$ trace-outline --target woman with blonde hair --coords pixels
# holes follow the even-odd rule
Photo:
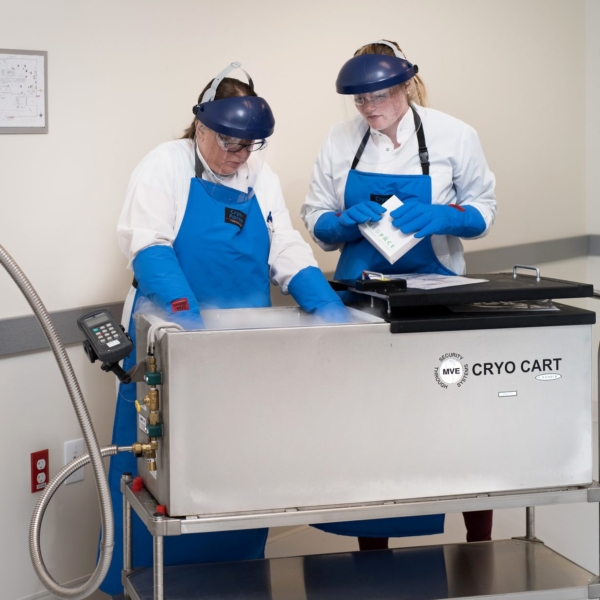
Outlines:
[[[466,268],[460,238],[476,238],[486,235],[496,216],[495,179],[487,164],[475,129],[457,119],[427,106],[427,92],[416,65],[409,62],[395,42],[380,40],[361,48],[343,65],[336,82],[336,90],[346,101],[346,120],[332,128],[317,158],[309,191],[301,213],[307,228],[318,245],[326,251],[340,250],[341,254],[335,274],[335,279],[350,280],[359,278],[365,269],[386,274],[418,273],[465,274]],[[360,549],[388,548],[388,537],[435,534],[443,531],[444,515],[426,516],[333,524],[318,527],[334,533],[358,536]],[[421,241],[392,265],[363,237],[358,224],[379,221],[387,209],[382,206],[393,194],[404,204],[390,213],[394,226]],[[468,542],[491,539],[492,511],[464,512]],[[348,294],[344,301],[350,302],[354,299]]]

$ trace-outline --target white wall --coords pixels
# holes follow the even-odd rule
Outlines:
[[[4,135],[0,137],[3,215],[0,240],[25,268],[52,310],[123,297],[129,278],[115,243],[114,224],[121,206],[129,174],[140,158],[158,143],[178,136],[192,118],[191,107],[205,82],[232,60],[241,59],[275,112],[278,126],[267,158],[280,175],[291,212],[296,216],[306,191],[314,157],[330,126],[340,117],[333,83],[340,67],[362,43],[383,36],[399,40],[409,58],[419,64],[434,106],[462,118],[478,128],[489,162],[497,176],[501,207],[496,228],[476,246],[483,248],[585,233],[584,177],[584,1],[538,0],[470,0],[410,2],[406,0],[381,0],[375,10],[386,19],[373,18],[362,1],[332,2],[309,0],[298,5],[267,0],[254,3],[232,0],[225,9],[216,3],[180,0],[168,3],[157,0],[121,2],[110,0],[101,5],[73,0],[34,1],[3,6],[0,34],[4,47],[49,50],[50,132],[47,136]],[[3,317],[24,312],[11,286],[2,280]],[[334,267],[336,254],[318,254],[325,270]]]
[[[586,108],[586,130],[585,134],[586,150],[586,193],[587,215],[587,232],[592,235],[598,235],[600,231],[600,170],[598,166],[600,162],[600,2],[596,0],[586,0],[585,9],[585,36],[586,50],[585,54],[586,82],[585,94]],[[600,257],[591,255],[588,259],[587,270],[587,281],[594,285],[595,289],[600,290]],[[600,327],[596,326],[594,330],[593,349],[599,348],[600,332]],[[600,307],[598,300],[590,300],[587,307],[591,310],[598,311]],[[598,387],[596,379],[596,392]],[[596,362],[596,372],[598,367]]]
[[[31,567],[28,549],[28,526],[38,495],[30,493],[30,452],[49,448],[51,476],[62,466],[63,442],[82,437],[59,372],[49,351],[0,359],[1,394],[4,429],[0,444],[3,460],[0,469],[3,490],[0,502],[0,572],[1,598],[9,600],[26,597],[42,589]],[[92,571],[96,554],[99,526],[99,512],[91,469],[86,466],[84,482],[61,487],[50,506],[42,530],[42,545],[47,566],[52,574],[60,581],[71,581]],[[95,366],[90,364],[79,347],[70,347],[68,353],[81,384],[101,445],[109,444],[114,410],[114,383]]]
[[[385,0],[369,5],[362,0],[333,1],[309,0],[294,4],[271,0],[216,2],[204,0],[107,0],[101,4],[66,0],[3,3],[0,25],[0,47],[49,51],[49,135],[0,135],[0,242],[19,261],[51,311],[123,299],[131,277],[117,248],[114,230],[130,172],[139,160],[158,143],[177,137],[192,118],[191,108],[204,84],[232,60],[241,60],[276,113],[277,127],[267,158],[279,175],[294,220],[308,240],[297,215],[307,188],[314,158],[330,126],[340,117],[333,83],[340,67],[361,44],[383,37],[399,40],[409,59],[419,64],[434,107],[464,119],[478,129],[489,162],[498,179],[499,218],[489,237],[469,244],[468,249],[481,249],[596,232],[597,224],[598,138],[584,133],[592,122],[598,127],[598,0],[453,0]],[[6,599],[24,598],[41,591],[29,564],[26,542],[29,517],[35,498],[28,489],[28,453],[49,446],[52,472],[58,470],[63,441],[80,436],[49,352],[0,360],[6,428],[1,440],[3,487],[0,541],[0,579]],[[85,483],[67,487],[50,512],[44,532],[45,543],[54,545],[48,564],[61,580],[73,580],[92,570],[98,513],[88,472]],[[102,442],[108,442],[114,405],[112,379],[85,362],[79,347],[69,350],[86,391]],[[29,309],[7,277],[0,275],[0,319],[29,313]],[[586,277],[580,263],[554,267],[564,278]],[[338,255],[317,252],[323,270],[333,270]],[[59,533],[72,514],[82,521]],[[585,151],[596,157],[585,172]],[[61,558],[55,548],[65,549],[67,556]]]
[[[600,170],[598,166],[600,162],[600,58],[600,7],[600,3],[596,0],[586,0],[585,11],[586,33],[586,97],[586,185],[587,207],[587,225],[588,233],[595,234],[600,233]],[[596,286],[600,288],[600,277],[595,277]]]

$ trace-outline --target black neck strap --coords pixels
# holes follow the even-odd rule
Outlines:
[[[416,110],[412,109],[419,150],[419,157],[422,169],[423,175],[429,175],[429,167],[430,167],[428,150],[426,144],[424,130],[421,119]],[[361,158],[370,136],[370,127],[366,132],[362,140],[352,163],[351,170],[354,170]]]

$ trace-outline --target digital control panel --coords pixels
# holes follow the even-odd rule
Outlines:
[[[93,363],[96,358],[106,363],[114,363],[118,362],[130,354],[133,348],[131,340],[116,321],[108,309],[102,309],[89,313],[78,319],[78,325],[85,335],[89,345],[84,345],[90,359]],[[90,354],[90,349],[94,351],[95,357]]]

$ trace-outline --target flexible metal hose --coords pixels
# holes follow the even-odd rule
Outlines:
[[[70,588],[58,584],[47,571],[41,553],[39,538],[42,519],[47,502],[60,484],[51,481],[37,503],[31,521],[29,542],[30,554],[34,569],[45,587],[58,598],[79,600],[88,596],[97,589],[105,577],[111,562],[114,543],[114,521],[109,488],[102,460],[102,451],[99,446],[83,396],[68,356],[45,307],[28,279],[5,249],[0,244],[0,262],[17,285],[30,305],[44,332],[58,365],[73,405],[89,454],[97,490],[101,512],[102,534],[99,557],[96,568],[88,581],[77,587]],[[65,471],[73,463],[69,463],[61,472]]]
[[[79,469],[90,463],[91,459],[90,454],[84,454],[74,459],[62,468],[52,479],[44,490],[37,504],[35,518],[32,519],[30,531],[30,540],[33,538],[38,549],[40,545],[40,541],[41,525],[46,509],[55,493],[68,477]],[[103,458],[117,454],[119,452],[132,452],[132,446],[121,446],[111,445],[99,449]],[[87,590],[87,595],[91,594],[94,590]],[[75,590],[76,588],[69,588]]]

